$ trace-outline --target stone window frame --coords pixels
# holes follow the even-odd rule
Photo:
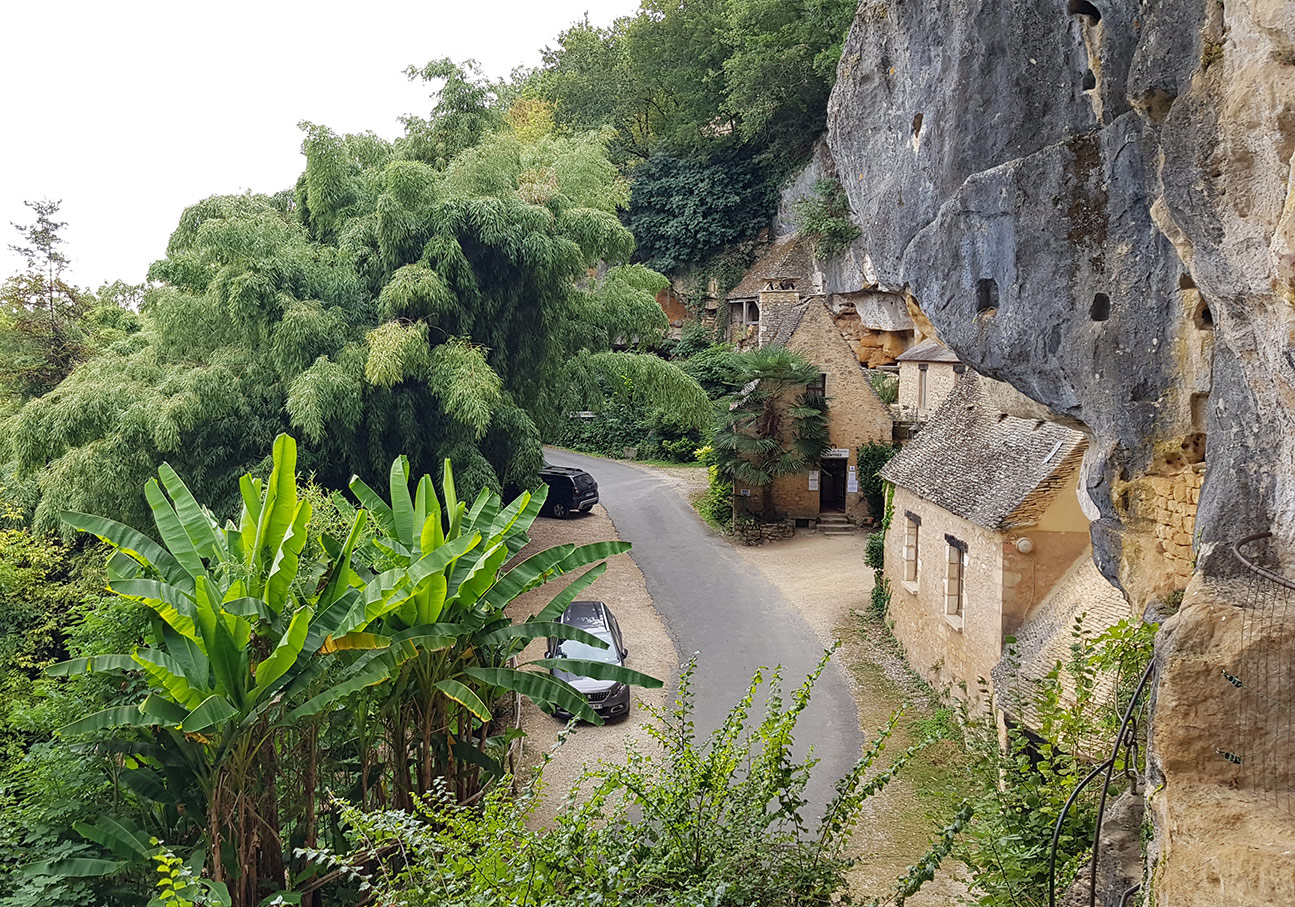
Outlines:
[[[816,402],[821,403],[826,400],[827,373],[819,373],[817,380],[806,386],[804,397],[807,402]]]
[[[955,629],[962,630],[966,599],[966,574],[968,563],[968,547],[966,542],[946,533],[946,554],[945,575],[943,584],[944,600],[943,616]]]
[[[928,371],[929,367],[927,363],[919,363],[918,367],[919,371],[918,381],[917,404],[917,410],[919,414],[926,410],[927,406],[928,388]]]
[[[904,573],[902,581],[906,589],[913,593],[917,592],[920,563],[920,533],[921,519],[920,515],[905,510],[905,533],[903,549]]]

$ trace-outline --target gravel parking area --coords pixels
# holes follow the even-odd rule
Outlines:
[[[679,666],[676,650],[654,609],[641,572],[629,555],[620,555],[608,560],[608,570],[579,598],[605,601],[617,617],[628,649],[627,666],[663,680],[667,686],[656,690],[633,688],[631,709],[627,718],[599,727],[580,723],[546,768],[544,797],[533,821],[537,826],[548,822],[585,767],[603,760],[615,762],[623,758],[626,737],[646,747],[650,740],[645,729],[650,717],[642,704],[663,705],[672,691]],[[590,512],[559,520],[540,516],[530,530],[532,541],[521,556],[564,543],[582,544],[619,538],[603,506],[597,504]],[[565,723],[544,713],[524,699],[522,725],[527,734],[523,764],[528,769],[537,764],[544,753],[552,748]],[[513,602],[507,612],[518,621],[540,611],[567,583],[561,576]],[[544,657],[544,640],[536,640],[524,651],[521,661]]]

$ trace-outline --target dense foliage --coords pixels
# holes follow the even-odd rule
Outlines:
[[[44,396],[27,403],[9,424],[15,467],[31,489],[35,523],[50,530],[62,509],[103,512],[137,527],[148,526],[148,509],[137,490],[164,459],[190,478],[196,494],[226,516],[237,512],[236,477],[248,469],[264,471],[264,452],[278,433],[292,429],[304,438],[303,463],[326,487],[343,488],[352,472],[375,480],[398,453],[423,472],[452,457],[467,491],[530,486],[540,465],[539,434],[617,374],[642,373],[638,390],[694,430],[708,421],[707,401],[691,380],[662,360],[642,365],[622,361],[660,340],[666,323],[654,296],[665,280],[640,266],[626,264],[634,241],[616,215],[628,202],[628,187],[607,158],[603,133],[555,135],[534,103],[509,117],[499,111],[495,91],[465,70],[440,61],[410,75],[443,81],[431,118],[408,118],[405,136],[391,144],[371,135],[338,135],[320,125],[302,124],[306,167],[294,191],[272,196],[219,196],[185,210],[142,306],[143,331],[84,363]]]
[[[870,514],[880,521],[885,515],[887,504],[884,480],[879,476],[880,471],[900,450],[899,446],[883,442],[873,442],[859,447],[857,455],[857,464],[860,493],[867,503]]]
[[[117,521],[70,512],[66,519],[118,549],[106,571],[112,593],[152,614],[126,652],[86,645],[78,656],[48,668],[47,696],[105,673],[112,678],[106,706],[63,725],[49,743],[79,739],[83,751],[95,751],[120,799],[115,810],[87,808],[65,816],[63,835],[99,845],[100,852],[88,857],[54,846],[21,870],[28,882],[147,872],[155,837],[208,857],[212,889],[235,907],[257,904],[267,894],[294,887],[311,869],[291,851],[324,840],[336,829],[319,810],[326,788],[341,790],[365,806],[407,809],[434,787],[465,799],[503,772],[502,756],[513,734],[495,702],[512,693],[598,721],[581,696],[548,674],[546,658],[515,668],[510,661],[533,638],[552,635],[605,645],[582,631],[552,622],[571,600],[603,572],[602,558],[629,548],[621,542],[558,546],[505,566],[522,548],[544,496],[525,493],[508,505],[486,490],[470,501],[459,499],[448,463],[438,490],[426,476],[410,491],[408,461],[400,457],[391,465],[388,500],[357,479],[352,486],[359,508],[331,496],[321,527],[314,525],[315,503],[297,485],[295,442],[285,435],[276,440],[269,480],[242,477],[242,516],[221,526],[168,465],[146,489],[160,543]],[[550,577],[594,564],[529,620],[515,625],[503,612],[512,599]],[[565,661],[563,666],[589,676],[648,686],[660,682],[607,662]],[[10,791],[16,813],[40,808],[33,798],[51,791],[34,786]]]
[[[846,845],[871,796],[881,791],[913,753],[908,749],[883,768],[877,763],[895,724],[894,718],[876,737],[850,773],[841,780],[815,829],[803,818],[805,787],[813,760],[796,760],[791,752],[796,726],[826,660],[784,701],[777,669],[771,675],[762,717],[753,716],[761,673],[715,732],[700,740],[694,727],[692,665],[682,674],[674,707],[655,712],[649,749],[628,744],[624,764],[605,763],[584,772],[552,826],[536,830],[531,820],[543,779],[538,773],[517,799],[495,794],[478,810],[464,809],[445,796],[431,797],[419,806],[425,821],[412,821],[403,813],[369,813],[347,806],[341,810],[354,850],[333,858],[344,872],[373,886],[379,903],[414,905],[634,905],[825,905],[846,889]],[[938,844],[898,888],[910,894],[921,884],[919,878],[947,849],[948,828]],[[374,866],[374,853],[392,852],[390,864]]]
[[[954,852],[971,871],[975,903],[984,907],[1042,906],[1048,903],[1048,869],[1052,832],[1070,794],[1096,764],[1109,756],[1122,713],[1150,657],[1156,625],[1125,621],[1098,635],[1085,632],[1081,616],[1072,629],[1072,654],[1040,681],[1027,684],[1014,701],[1006,723],[996,710],[963,719],[967,774],[976,814]],[[1058,844],[1056,885],[1059,897],[1090,858],[1101,783],[1093,783],[1078,797],[1062,827]],[[1141,766],[1124,764],[1127,751],[1121,750],[1114,770],[1117,784]],[[1001,747],[999,728],[1006,724],[1006,747]],[[1020,724],[1023,716],[1028,714],[1031,731]]]
[[[817,0],[793,4],[770,0],[690,0],[678,4],[644,0],[638,12],[602,29],[591,25],[586,17],[559,36],[556,46],[546,49],[542,65],[527,87],[554,104],[556,122],[578,131],[608,125],[615,129],[614,149],[619,158],[646,160],[661,148],[677,153],[704,151],[731,138],[793,156],[804,151],[825,126],[827,98],[835,78],[842,42],[858,6],[851,0]]]
[[[769,0],[689,0],[680,4],[644,0],[638,12],[602,29],[584,21],[576,23],[545,51],[543,63],[521,86],[522,93],[549,101],[557,125],[575,131],[607,127],[612,131],[611,155],[632,180],[629,225],[638,241],[640,259],[657,269],[674,271],[703,260],[767,226],[781,179],[802,163],[825,126],[827,98],[835,78],[842,42],[858,5],[850,0],[819,0],[795,4]]]

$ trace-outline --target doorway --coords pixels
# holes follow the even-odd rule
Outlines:
[[[846,499],[846,482],[847,460],[843,458],[826,458],[821,461],[820,468],[821,479],[820,486],[820,512],[844,512]]]

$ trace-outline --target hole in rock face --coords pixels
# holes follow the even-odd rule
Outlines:
[[[1096,293],[1093,299],[1090,311],[1091,320],[1097,322],[1105,321],[1109,319],[1111,310],[1111,303],[1108,295],[1104,293]]]
[[[1178,285],[1180,290],[1186,290],[1195,289],[1196,285],[1190,275],[1186,273],[1182,273],[1179,278]]]
[[[1193,322],[1197,330],[1204,331],[1211,331],[1214,327],[1214,319],[1211,311],[1207,303],[1203,299],[1199,301],[1193,314]]]
[[[913,118],[912,125],[912,134],[914,137],[918,136],[922,127],[923,119],[923,114],[919,113]]]
[[[1096,81],[1095,76],[1091,70],[1087,70],[1082,78],[1081,84],[1082,90],[1087,91],[1095,89],[1096,85]]]
[[[998,308],[999,293],[996,280],[988,278],[978,280],[976,288],[976,310],[978,314]]]
[[[1181,443],[1182,459],[1189,464],[1203,462],[1205,458],[1206,440],[1206,434],[1199,432],[1195,432],[1185,436]]]
[[[1097,7],[1087,0],[1069,0],[1068,11],[1069,15],[1082,15],[1090,17],[1094,25],[1101,20],[1101,14]]]

